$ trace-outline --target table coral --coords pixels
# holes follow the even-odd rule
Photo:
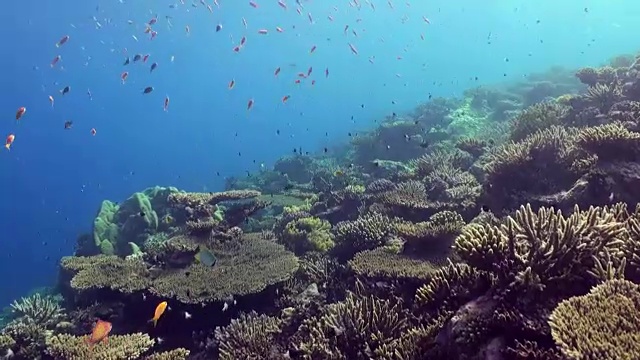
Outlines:
[[[640,358],[640,286],[625,280],[610,280],[595,287],[586,295],[573,297],[563,301],[558,305],[551,315],[549,321],[553,338],[563,353],[568,359],[577,360],[630,360]]]
[[[90,257],[64,257],[61,261],[61,267],[66,270],[71,271],[74,275],[70,283],[71,287],[79,291],[95,288],[108,288],[125,293],[131,293],[148,288],[151,283],[148,271],[144,262],[134,259],[128,260],[120,258],[116,256],[99,255]]]

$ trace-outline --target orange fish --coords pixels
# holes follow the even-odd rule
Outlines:
[[[285,103],[289,100],[291,96],[290,95],[286,95],[282,98],[282,102],[283,104]]]
[[[229,83],[228,85],[228,89],[230,90],[234,88],[235,84],[235,80],[232,79]]]
[[[154,317],[149,321],[152,321],[154,325],[154,328],[157,324],[158,320],[165,311],[168,305],[166,301],[162,301],[164,302],[159,303],[156,308],[154,313]]]
[[[112,323],[98,319],[96,323],[93,328],[92,333],[86,338],[85,342],[91,346],[97,343],[102,342],[106,343],[108,335],[112,328]]]
[[[90,133],[92,136],[95,136],[97,132],[95,128],[91,128]]]
[[[11,146],[15,139],[15,135],[13,134],[9,134],[6,139],[5,146],[6,149],[9,150],[10,150]]]
[[[249,99],[248,103],[247,104],[247,110],[249,110],[253,107],[254,101],[253,99]]]
[[[25,107],[21,107],[17,110],[16,115],[16,120],[20,120],[22,116],[26,113],[26,109]]]
[[[274,75],[274,76],[278,76],[279,72],[280,74],[281,68],[279,67],[275,70]]]
[[[124,85],[128,77],[129,73],[126,71],[121,74],[122,85],[123,83]]]

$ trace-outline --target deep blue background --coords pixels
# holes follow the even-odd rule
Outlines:
[[[600,64],[611,56],[638,50],[637,21],[640,5],[630,1],[509,1],[507,5],[490,4],[498,1],[393,1],[394,10],[385,1],[375,0],[376,11],[366,4],[359,10],[342,0],[304,1],[303,17],[295,12],[294,0],[288,0],[289,10],[280,9],[276,0],[258,0],[260,8],[252,9],[245,0],[220,0],[212,15],[202,6],[180,5],[175,9],[168,8],[173,1],[142,0],[132,1],[22,0],[3,3],[0,13],[3,53],[0,57],[0,136],[17,135],[12,151],[0,151],[0,287],[0,304],[5,304],[34,287],[53,284],[60,256],[71,254],[77,234],[90,231],[93,218],[102,199],[121,201],[133,192],[153,185],[174,186],[193,191],[222,189],[224,176],[241,175],[273,161],[298,146],[311,150],[347,139],[346,132],[370,127],[388,113],[408,111],[430,94],[437,96],[457,95],[470,86],[520,79],[527,74],[556,65],[575,67]],[[130,55],[150,53],[149,63],[123,66],[125,47]],[[317,84],[293,85],[296,75],[312,66]],[[143,32],[145,22],[158,13],[157,38],[151,42]],[[230,50],[246,34],[248,43],[239,54]],[[18,124],[14,119],[16,109],[25,105],[29,111]],[[53,45],[66,33],[72,39],[60,49]],[[165,94],[172,98],[168,114],[161,110]],[[59,53],[63,58],[58,67],[50,69],[49,62]],[[130,73],[127,84],[121,84],[120,75],[126,68]],[[69,84],[71,92],[62,98],[58,91]],[[145,86],[155,86],[153,94],[141,95]],[[66,119],[75,122],[71,130],[62,129]],[[350,53],[348,42],[357,46],[360,55]],[[250,113],[245,107],[249,98],[256,100]],[[148,73],[152,61],[160,64],[153,74]],[[285,106],[279,100],[288,93],[292,97]],[[237,85],[231,92],[226,87],[232,78]],[[172,16],[173,29],[169,29],[165,15]],[[269,35],[257,35],[259,28],[269,29]],[[51,108],[47,96],[55,96],[55,108]],[[278,78],[272,74],[277,67],[283,68]],[[88,132],[93,126],[98,130],[94,138]],[[240,18],[248,20],[249,28],[245,30]],[[217,23],[223,24],[223,31],[214,32]],[[431,20],[431,26],[422,21],[423,14]],[[275,32],[275,25],[286,30],[281,34]],[[311,25],[306,13],[311,13],[315,21]],[[316,53],[308,54],[311,46],[317,45]],[[94,15],[103,27],[96,29]],[[342,33],[346,24],[351,25],[347,34]],[[327,66],[331,76],[323,77]]]

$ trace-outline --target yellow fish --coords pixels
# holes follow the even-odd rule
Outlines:
[[[157,324],[158,320],[162,315],[165,311],[168,305],[166,301],[162,301],[164,302],[159,303],[156,308],[155,310],[154,317],[149,321],[152,321],[154,325],[154,328]]]

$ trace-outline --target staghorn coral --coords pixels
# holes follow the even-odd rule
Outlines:
[[[449,211],[442,211],[431,216],[428,221],[418,223],[404,222],[399,221],[394,225],[395,229],[394,233],[406,241],[402,252],[406,255],[410,254],[417,257],[435,262],[440,263],[449,256],[451,247],[455,238],[465,224],[461,215],[455,212]]]
[[[563,119],[567,114],[567,107],[555,102],[542,102],[529,107],[524,110],[511,120],[511,133],[510,138],[514,141],[519,141],[524,139],[528,136],[542,129],[557,125],[562,125]]]
[[[561,302],[551,314],[549,321],[553,338],[566,358],[574,360],[631,360],[640,358],[640,286],[625,280],[610,280],[595,287],[586,295],[573,297]]]
[[[469,153],[475,158],[479,157],[485,152],[488,145],[486,141],[477,138],[471,137],[462,137],[457,140],[455,144],[457,148],[461,150]]]
[[[588,67],[579,69],[576,76],[582,83],[592,87],[598,84],[610,84],[617,80],[616,72],[614,68],[608,66],[606,67],[598,68],[594,68]]]
[[[603,113],[605,113],[617,102],[623,100],[622,88],[619,83],[615,82],[616,83],[606,84],[599,83],[589,87],[584,97],[588,104],[597,108]]]
[[[454,248],[458,256],[470,265],[480,270],[494,273],[498,279],[500,287],[508,293],[525,294],[529,291],[540,292],[548,291],[557,294],[578,292],[594,283],[589,271],[595,268],[595,259],[600,259],[605,249],[616,255],[627,236],[623,223],[615,220],[614,212],[609,208],[592,208],[582,213],[576,206],[572,215],[565,217],[561,212],[542,207],[536,214],[529,205],[520,207],[513,217],[508,217],[505,224],[501,226],[481,225],[474,224],[467,226],[456,240]]]
[[[337,254],[350,258],[354,253],[364,250],[372,249],[385,244],[394,229],[394,219],[390,218],[385,215],[378,213],[368,213],[353,221],[345,221],[339,223],[334,227]]]
[[[13,321],[6,326],[2,331],[2,334],[11,337],[13,344],[11,349],[18,359],[40,360],[44,351],[46,340],[52,335],[53,331],[47,329],[41,325],[33,323],[17,321]]]
[[[416,159],[412,159],[409,163],[409,166],[412,170],[412,175],[416,178],[423,178],[429,175],[436,167],[444,165],[449,165],[453,167],[465,169],[469,167],[472,164],[473,160],[469,153],[456,149],[438,149],[430,153],[422,156]]]
[[[393,345],[400,346],[397,340],[401,338],[408,325],[405,315],[399,305],[371,296],[363,298],[349,293],[346,300],[338,303],[328,305],[318,317],[310,319],[302,325],[300,339],[295,345],[298,351],[302,353],[305,359],[350,359],[354,360],[376,358],[384,358],[393,354],[396,349]]]
[[[61,261],[61,267],[65,270],[72,272],[74,275],[69,285],[74,289],[80,291],[96,288],[108,288],[125,293],[131,293],[148,288],[151,282],[145,263],[137,259],[123,259],[116,256],[99,255],[90,257],[63,257]]]
[[[585,170],[575,164],[581,164],[587,169],[590,163],[584,161],[589,158],[583,151],[574,145],[578,130],[553,127],[540,131],[519,142],[505,144],[490,154],[490,160],[485,166],[486,175],[485,194],[484,198],[492,210],[496,212],[514,208],[536,196],[552,194],[570,187],[578,179],[580,173]]]
[[[640,156],[640,133],[629,131],[619,123],[612,123],[583,129],[578,133],[577,142],[578,146],[591,153],[597,156],[598,160],[603,161],[636,161]]]
[[[383,193],[377,196],[377,199],[384,205],[392,208],[393,212],[401,214],[402,217],[407,217],[411,216],[410,213],[421,212],[427,210],[440,208],[443,205],[428,199],[427,189],[423,183],[415,180],[410,180],[410,181],[399,183],[395,189]]]
[[[232,295],[243,295],[256,293],[261,291],[267,286],[287,280],[298,268],[298,260],[293,253],[285,250],[283,246],[264,240],[253,239],[249,241],[236,241],[212,244],[208,247],[215,254],[217,261],[215,267],[209,267],[195,263],[183,269],[174,269],[162,272],[155,277],[149,289],[152,293],[164,298],[175,298],[184,303],[194,304],[211,302],[225,299]]]
[[[428,195],[442,208],[454,209],[463,212],[471,210],[476,206],[476,202],[480,194],[481,186],[472,174],[449,165],[440,165],[433,170],[427,177],[425,181],[428,187]]]
[[[386,179],[377,179],[372,182],[366,186],[365,192],[368,194],[376,194],[395,189],[395,183],[390,180]]]
[[[54,326],[59,322],[63,320],[65,316],[64,311],[59,302],[54,296],[42,296],[39,292],[29,297],[24,297],[19,301],[14,300],[11,306],[12,313],[18,316],[20,321],[42,326],[46,328]]]
[[[282,359],[284,351],[280,349],[274,340],[274,335],[280,332],[283,321],[276,318],[252,312],[248,314],[241,314],[239,318],[233,319],[229,325],[215,329],[215,338],[218,343],[220,360],[234,360],[238,359],[257,360],[270,360]]]
[[[49,337],[46,342],[46,353],[55,359],[60,360],[120,360],[135,359],[140,357],[149,349],[154,345],[155,341],[148,336],[150,335],[139,333],[124,335],[114,335],[109,337],[107,342],[98,343],[92,346],[86,343],[86,337],[82,336],[76,336],[65,334],[60,334]]]

